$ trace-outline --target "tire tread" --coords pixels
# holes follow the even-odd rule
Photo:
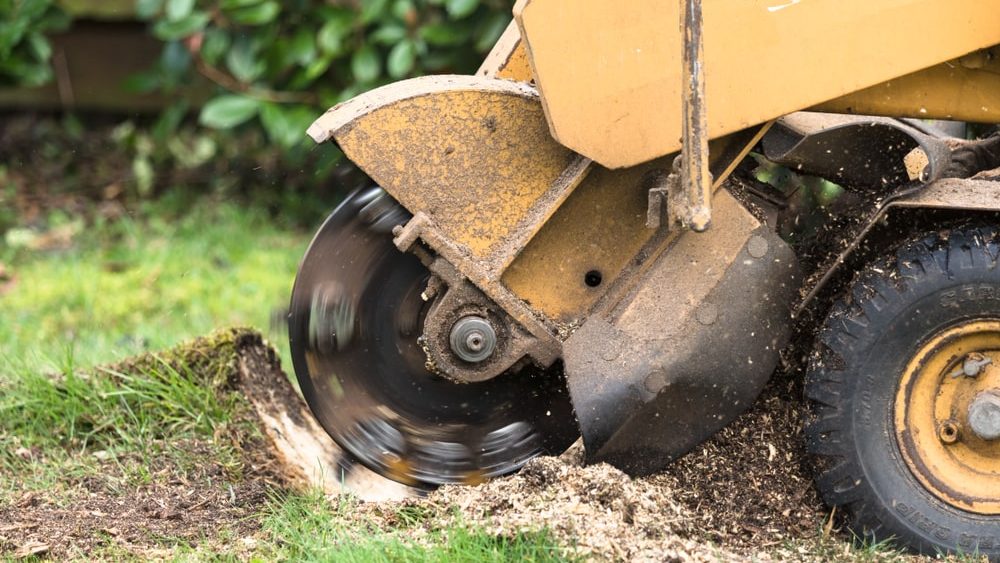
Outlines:
[[[866,478],[856,453],[852,431],[852,376],[862,359],[866,344],[877,336],[882,315],[890,315],[921,287],[953,279],[960,272],[971,270],[993,270],[997,267],[1000,250],[996,230],[990,227],[975,227],[934,233],[903,244],[887,258],[875,262],[857,276],[844,296],[834,304],[817,337],[817,344],[806,371],[805,392],[810,411],[804,430],[808,451],[813,455],[816,467],[815,484],[824,501],[831,505],[843,507],[852,530],[858,537],[879,541],[895,537],[919,551],[931,553],[944,549],[908,531],[881,503]]]

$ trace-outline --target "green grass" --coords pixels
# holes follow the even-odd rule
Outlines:
[[[94,450],[118,447],[140,449],[153,442],[197,436],[211,436],[214,430],[232,419],[232,400],[225,402],[213,387],[201,384],[203,379],[164,363],[160,367],[136,373],[101,371],[95,374],[66,370],[57,378],[36,371],[24,370],[14,381],[7,384],[0,402],[0,428],[8,435],[18,436],[22,447],[47,447],[56,446]]]
[[[153,482],[156,477],[150,468],[154,459],[168,459],[179,474],[192,473],[204,460],[183,445],[194,440],[211,447],[212,462],[234,478],[241,474],[242,456],[232,441],[224,438],[235,431],[244,436],[254,436],[258,429],[250,428],[246,418],[238,416],[244,405],[237,394],[223,392],[227,372],[224,368],[235,356],[235,350],[227,350],[225,337],[234,331],[224,331],[177,349],[202,357],[209,357],[196,346],[211,347],[216,356],[197,365],[177,350],[142,356],[118,366],[80,370],[69,364],[58,374],[22,369],[0,381],[0,503],[12,501],[28,491],[42,491],[50,500],[75,494],[75,483],[107,472],[109,460],[115,477],[104,482],[115,490]]]
[[[389,524],[363,512],[359,502],[350,497],[327,498],[319,491],[274,494],[260,513],[261,529],[251,547],[237,538],[216,539],[207,545],[179,546],[174,553],[174,561],[318,561],[372,563],[534,562],[539,563],[584,561],[566,549],[545,529],[508,536],[493,534],[486,530],[464,524],[459,514],[432,520],[436,513],[430,510],[410,511],[414,506],[403,506]]]
[[[13,289],[0,297],[0,373],[15,371],[55,371],[69,362],[78,367],[110,362],[142,351],[162,349],[221,326],[250,325],[267,333],[273,311],[286,306],[297,264],[309,240],[309,233],[276,228],[264,212],[229,203],[196,206],[191,213],[162,219],[153,209],[146,220],[125,219],[82,230],[69,250],[42,252],[6,248],[0,255],[17,279]],[[277,344],[288,358],[283,338],[275,338]]]
[[[59,491],[66,482],[100,471],[93,452],[117,458],[118,454],[172,455],[180,465],[190,454],[169,444],[192,438],[212,442],[215,434],[233,422],[235,400],[219,393],[207,373],[192,373],[190,365],[153,359],[117,372],[93,366],[112,363],[148,350],[162,350],[226,325],[249,325],[267,334],[274,311],[286,304],[297,265],[311,234],[275,225],[262,210],[225,203],[209,203],[184,212],[166,203],[153,204],[136,218],[99,222],[76,233],[69,248],[45,251],[24,246],[0,245],[0,259],[17,282],[0,297],[0,442],[0,501],[30,490]],[[119,467],[134,483],[149,480],[142,463],[130,463]],[[215,457],[224,464],[238,463],[237,454],[221,443]],[[287,358],[287,345],[280,331],[273,340]],[[58,217],[48,222],[53,229],[69,220]],[[40,452],[41,456],[18,455],[27,449]]]
[[[429,562],[433,563],[526,561],[531,562],[573,561],[546,530],[518,534],[511,537],[494,535],[484,530],[466,526],[459,520],[444,528],[427,527],[425,535],[404,535],[396,531],[384,529],[371,519],[356,514],[358,504],[346,498],[335,504],[317,493],[291,495],[274,499],[268,507],[263,522],[265,531],[271,540],[258,553],[265,560],[364,562]],[[396,515],[403,521],[402,528],[420,526],[423,515],[404,509],[405,514]]]

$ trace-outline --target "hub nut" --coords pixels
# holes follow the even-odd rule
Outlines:
[[[983,392],[976,396],[969,406],[968,415],[968,420],[970,428],[975,435],[984,440],[995,440],[1000,439],[1000,392],[993,390]]]
[[[475,363],[481,362],[488,358],[496,348],[497,338],[495,330],[487,319],[477,316],[467,316],[460,319],[453,325],[449,339],[451,348],[455,355],[466,362]]]

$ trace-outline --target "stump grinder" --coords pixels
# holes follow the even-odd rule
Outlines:
[[[607,462],[634,476],[655,472],[714,434],[751,405],[779,364],[804,371],[807,447],[814,457],[817,490],[857,534],[931,553],[946,551],[1000,556],[1000,200],[998,136],[975,142],[947,136],[927,120],[987,124],[1000,122],[1000,0],[631,0],[519,0],[513,21],[474,76],[438,75],[391,83],[333,107],[307,131],[316,142],[335,142],[365,179],[320,228],[302,261],[293,291],[289,325],[294,367],[306,400],[325,429],[358,462],[394,480],[418,486],[474,482],[515,471],[535,455],[560,453],[581,436],[588,463]],[[767,171],[781,171],[789,182],[769,181]],[[840,197],[815,204],[828,191]]]

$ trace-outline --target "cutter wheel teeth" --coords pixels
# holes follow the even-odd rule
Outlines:
[[[530,367],[480,383],[456,384],[426,370],[426,356],[419,343],[428,304],[422,297],[430,274],[416,257],[399,252],[392,242],[392,228],[407,221],[410,215],[380,188],[353,192],[329,217],[314,238],[301,263],[293,291],[289,317],[289,332],[294,368],[305,399],[325,430],[362,464],[391,479],[416,486],[475,482],[515,471],[536,455],[561,452],[577,438],[576,424],[560,368],[540,369]]]

